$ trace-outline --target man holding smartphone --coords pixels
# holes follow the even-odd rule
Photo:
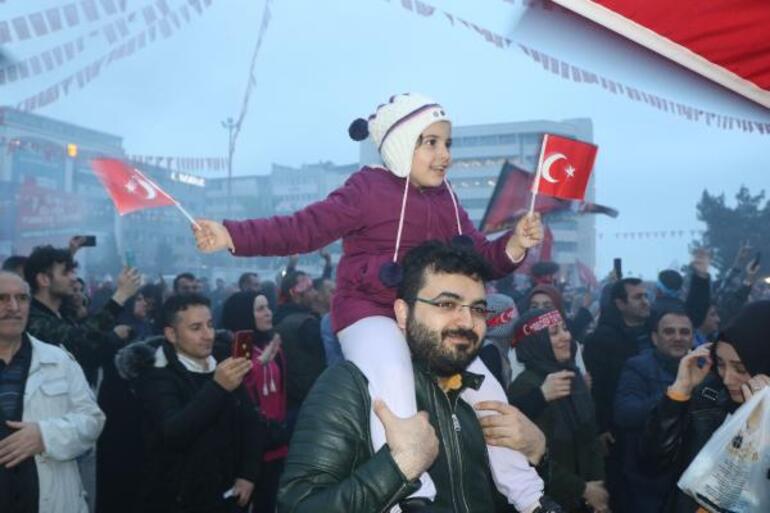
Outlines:
[[[163,305],[164,332],[160,345],[151,341],[133,344],[124,349],[118,357],[122,374],[136,377],[134,382],[138,397],[144,410],[144,431],[147,453],[144,484],[141,490],[137,511],[166,513],[195,511],[218,512],[232,511],[234,501],[241,507],[247,505],[259,473],[264,439],[264,425],[241,384],[252,365],[250,359],[229,357],[218,363],[212,355],[215,335],[208,298],[195,294],[171,296]]]

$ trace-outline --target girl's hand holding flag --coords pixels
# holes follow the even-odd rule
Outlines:
[[[223,224],[212,220],[204,219],[196,219],[197,227],[192,224],[193,233],[195,237],[197,246],[199,250],[205,253],[210,253],[227,249],[234,251],[234,245],[228,231]]]
[[[544,236],[544,232],[540,213],[534,212],[524,215],[517,223],[515,229],[506,246],[506,252],[513,262],[520,262],[525,256],[527,250],[541,243]]]

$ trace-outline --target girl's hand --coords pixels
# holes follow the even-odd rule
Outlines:
[[[215,221],[204,219],[197,219],[198,227],[192,225],[193,231],[198,249],[205,253],[210,253],[227,249],[234,251],[234,246],[232,240],[228,231],[224,225]]]
[[[507,244],[506,249],[512,260],[517,262],[521,260],[527,250],[541,243],[543,239],[543,227],[540,213],[536,213],[526,215],[519,220],[514,231]]]

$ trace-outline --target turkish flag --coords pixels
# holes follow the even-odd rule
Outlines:
[[[770,3],[766,0],[656,0],[553,0],[557,3],[629,39],[766,107],[770,107],[770,39],[767,34],[770,23]]]
[[[537,194],[543,194],[564,199],[583,200],[598,149],[595,145],[551,134],[544,134],[543,145],[537,178],[533,191]]]
[[[108,192],[120,215],[143,209],[167,206],[174,206],[178,203],[138,169],[120,160],[104,158],[92,160],[92,168]]]

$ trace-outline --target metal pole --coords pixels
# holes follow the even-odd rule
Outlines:
[[[227,120],[222,122],[222,126],[228,130],[228,162],[227,191],[227,213],[229,218],[231,211],[231,203],[232,199],[231,195],[232,191],[232,161],[234,150],[234,142],[233,137],[236,124],[230,116]]]

